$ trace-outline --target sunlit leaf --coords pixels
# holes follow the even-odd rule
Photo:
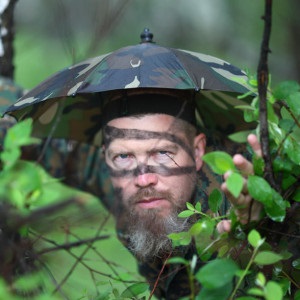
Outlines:
[[[240,194],[242,190],[244,181],[243,182],[243,177],[238,173],[235,172],[231,174],[230,175],[226,180],[226,184],[229,191],[236,199]]]
[[[209,153],[205,154],[202,158],[210,167],[214,172],[221,175],[228,171],[233,170],[235,170],[235,166],[232,158],[228,153],[220,151],[216,151]]]
[[[194,215],[194,212],[190,210],[185,210],[181,212],[178,214],[178,217],[182,218],[186,218],[191,216]]]
[[[189,230],[189,233],[193,236],[197,235],[201,232],[204,225],[203,225],[203,221],[199,221],[199,222],[193,224]]]
[[[253,229],[253,231],[252,229],[248,235],[248,240],[251,245],[255,248],[259,247],[261,245],[263,240],[262,240],[260,235],[259,232]]]
[[[264,287],[266,283],[266,279],[263,273],[259,272],[257,275],[255,283],[259,286],[262,287]]]
[[[187,201],[186,206],[189,210],[193,210],[194,212],[195,209],[193,205],[194,204],[192,204],[188,202]]]

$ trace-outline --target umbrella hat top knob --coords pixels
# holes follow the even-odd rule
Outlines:
[[[154,43],[152,39],[153,39],[153,35],[148,28],[145,28],[141,34],[140,36],[141,40],[141,43]]]

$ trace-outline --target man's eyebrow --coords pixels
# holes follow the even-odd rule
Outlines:
[[[183,139],[173,134],[166,132],[149,131],[136,129],[122,129],[107,125],[104,129],[104,141],[107,148],[113,140],[118,139],[131,140],[129,139],[142,140],[154,139],[163,140],[167,140],[173,143],[178,145],[186,151],[191,158],[194,158],[192,150]]]

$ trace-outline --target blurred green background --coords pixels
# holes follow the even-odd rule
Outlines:
[[[53,73],[64,67],[89,57],[97,56],[124,46],[140,43],[139,35],[146,26],[153,32],[155,41],[161,45],[201,52],[219,57],[253,73],[257,70],[264,23],[261,17],[264,12],[264,0],[150,0],[18,0],[15,13],[15,30],[16,34],[15,45],[15,79],[22,87],[31,88]],[[300,72],[299,43],[300,23],[298,19],[300,0],[273,0],[273,25],[270,45],[272,52],[269,59],[273,82],[277,82],[284,79],[300,79]]]
[[[25,89],[30,89],[55,72],[81,60],[113,51],[124,46],[140,43],[140,34],[145,27],[149,28],[154,35],[154,41],[160,45],[200,52],[221,58],[254,74],[258,64],[264,23],[261,17],[264,12],[264,0],[255,0],[145,0],[17,0],[15,12],[15,52],[14,63],[15,67],[14,80]],[[275,84],[282,80],[300,80],[300,74],[300,33],[300,23],[297,18],[300,8],[300,0],[273,0],[273,25],[270,46],[269,68],[272,75],[272,82]],[[98,242],[97,246],[105,258],[125,267],[123,273],[136,271],[135,261],[115,238],[111,240]],[[76,267],[77,272],[67,284],[65,288],[73,293],[71,299],[75,299],[84,293],[84,289],[91,290],[91,275],[86,268]],[[53,273],[58,281],[69,271],[74,262],[69,254],[61,251],[61,255],[49,254]],[[86,258],[91,264],[105,273],[110,273],[111,269],[92,251]],[[89,231],[97,224],[97,220],[87,229],[80,222],[79,232],[89,235]],[[107,290],[112,290],[111,280],[105,276],[97,282],[105,281]],[[114,223],[111,219],[106,228],[107,232],[114,235]],[[73,250],[79,255],[85,246]]]

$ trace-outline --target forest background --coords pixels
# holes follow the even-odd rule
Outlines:
[[[246,2],[242,1],[206,0],[173,1],[167,0],[162,1],[156,0],[149,1],[127,0],[120,1],[88,0],[81,1],[67,0],[38,0],[18,0],[15,9],[15,52],[14,63],[15,67],[14,78],[17,83],[26,89],[30,89],[55,72],[65,67],[89,57],[100,55],[128,45],[137,44],[140,40],[139,35],[146,26],[154,33],[154,41],[161,45],[204,53],[222,58],[254,74],[259,60],[261,37],[264,25],[262,19],[264,2],[260,0]],[[272,51],[269,60],[269,65],[273,84],[282,80],[300,80],[299,40],[300,23],[297,19],[297,13],[300,8],[300,3],[296,0],[282,1],[278,0],[273,3],[273,26],[270,47]],[[103,245],[102,249],[108,253],[120,247],[117,241],[115,245]],[[135,262],[129,257],[128,268]]]

